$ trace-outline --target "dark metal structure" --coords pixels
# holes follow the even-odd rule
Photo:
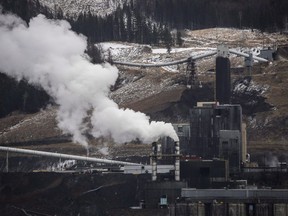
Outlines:
[[[153,181],[151,182],[147,182],[145,186],[145,195],[146,207],[149,208],[159,208],[161,204],[161,201],[160,203],[162,197],[166,197],[167,201],[167,204],[175,203],[177,199],[177,198],[181,197],[181,189],[183,188],[187,188],[187,184],[186,182],[176,181],[161,181],[163,182],[157,181]]]
[[[180,170],[181,172],[181,177],[182,181],[187,181],[188,187],[193,188],[223,188],[229,180],[228,161],[226,160],[209,160],[191,159],[181,160]]]
[[[251,202],[251,203],[256,201],[259,203],[263,202],[282,203],[287,203],[288,199],[288,189],[204,189],[186,188],[182,188],[181,194],[183,198],[188,198],[191,200],[195,200],[205,202],[212,202],[217,199],[219,201],[225,201],[236,202],[243,201],[247,203]]]
[[[190,88],[196,84],[196,79],[197,81],[196,74],[196,69],[195,60],[194,60],[191,58],[189,58],[189,62],[188,60],[186,70],[187,83],[187,87]]]
[[[214,105],[206,106],[197,106],[190,110],[190,123],[191,127],[190,148],[186,149],[187,154],[193,154],[205,159],[220,158],[229,160],[229,167],[231,173],[239,172],[242,159],[242,110],[240,105],[233,105],[229,104],[225,105],[218,105],[216,102]]]
[[[216,59],[216,101],[217,101],[221,104],[230,104],[231,92],[231,83],[230,62],[229,58],[218,56]]]

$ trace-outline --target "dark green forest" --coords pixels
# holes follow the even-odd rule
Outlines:
[[[168,24],[170,27],[184,29],[182,28],[197,29],[216,27],[255,28],[263,31],[279,31],[284,29],[287,22],[288,8],[288,0],[151,0],[145,1],[139,1],[139,11],[143,11],[146,16],[150,16],[157,21]]]
[[[31,113],[39,111],[43,107],[49,103],[50,98],[46,92],[39,87],[31,86],[27,81],[23,80],[19,82],[14,79],[9,77],[4,74],[0,73],[0,117],[3,117],[16,110],[27,113]]]
[[[72,24],[72,29],[79,33],[86,35],[91,42],[116,41],[123,41],[150,44],[156,44],[163,43],[167,46],[171,43],[170,30],[176,29],[180,32],[184,29],[201,29],[215,27],[223,27],[246,28],[257,29],[270,32],[287,30],[288,16],[288,0],[129,0],[122,8],[118,8],[114,13],[104,17],[100,17],[92,14],[88,11],[79,15],[76,20],[68,17],[64,17]],[[38,0],[0,0],[0,4],[4,7],[4,11],[11,11],[17,14],[28,22],[30,18],[40,13],[44,13],[49,18],[54,18],[63,19],[63,12],[55,7],[53,15],[49,9],[40,5]]]
[[[288,23],[288,0],[143,0],[134,0],[127,4],[122,8],[118,8],[114,13],[105,17],[100,17],[94,16],[90,13],[80,14],[77,20],[70,20],[72,26],[75,31],[86,34],[93,42],[109,41],[114,40],[150,44],[155,44],[164,43],[167,47],[171,42],[168,30],[176,29],[180,32],[184,29],[201,29],[215,27],[228,27],[257,29],[272,32],[285,30]]]

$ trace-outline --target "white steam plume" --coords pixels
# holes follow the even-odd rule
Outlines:
[[[145,142],[151,142],[163,136],[169,136],[177,142],[178,138],[171,124],[167,124],[163,122],[149,122],[149,117],[139,112],[135,112],[129,109],[119,109],[118,105],[108,97],[110,86],[114,84],[118,76],[118,69],[108,64],[100,65],[91,64],[86,58],[84,54],[86,47],[86,38],[71,31],[69,23],[65,21],[53,20],[48,20],[42,14],[30,20],[29,27],[20,19],[13,15],[5,15],[0,12],[0,71],[19,80],[24,78],[31,84],[40,86],[52,97],[59,106],[59,110],[57,115],[59,128],[64,132],[72,134],[74,142],[78,142],[87,147],[87,141],[84,133],[91,133],[94,137],[107,136],[111,136],[116,142],[121,143],[133,140],[137,138]],[[94,110],[90,119],[93,127],[91,132],[83,120],[89,118],[87,113],[90,109]]]

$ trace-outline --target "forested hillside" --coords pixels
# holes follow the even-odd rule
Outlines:
[[[202,29],[214,27],[228,27],[257,29],[270,32],[279,31],[287,31],[288,21],[288,1],[284,0],[251,0],[247,1],[223,0],[155,0],[135,1],[135,0],[126,4],[123,8],[119,8],[112,14],[105,17],[98,17],[88,12],[79,16],[77,20],[70,20],[74,29],[85,34],[94,42],[115,40],[151,44],[158,44],[162,42],[166,45],[172,42],[168,30],[177,29],[180,33],[184,28],[193,29]]]
[[[201,29],[205,28],[214,27],[257,28],[263,31],[272,31],[283,30],[287,24],[288,6],[288,1],[284,0],[200,0],[147,0],[145,1],[138,1],[137,3],[141,9],[139,10],[147,13],[145,14],[154,18],[154,19],[163,23],[167,23],[170,27],[179,28]]]
[[[16,13],[28,22],[29,19],[39,13],[44,13],[47,17],[64,18],[70,22],[74,30],[87,36],[91,42],[112,41],[124,41],[151,44],[156,44],[163,43],[167,46],[171,45],[173,39],[169,33],[173,29],[180,31],[186,28],[191,29],[201,29],[213,27],[228,27],[258,29],[262,31],[287,31],[288,23],[288,0],[187,0],[131,0],[126,2],[123,7],[119,7],[111,14],[104,16],[100,16],[87,10],[87,11],[79,13],[78,18],[73,17],[63,17],[63,13],[60,7],[48,8],[41,5],[38,0],[0,0],[0,4],[4,7],[4,10]],[[82,1],[84,6],[86,1]],[[180,33],[177,34],[180,38]]]
[[[27,81],[23,80],[19,82],[12,78],[11,78],[4,74],[0,73],[0,118],[5,116],[11,112],[17,110],[22,112],[31,113],[39,111],[43,107],[49,103],[50,98],[46,92],[39,87],[32,86],[27,83]]]

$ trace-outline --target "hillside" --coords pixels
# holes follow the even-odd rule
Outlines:
[[[59,19],[65,19],[69,21],[73,30],[88,37],[89,41],[95,42],[112,41],[118,41],[157,45],[161,44],[170,45],[171,38],[169,32],[175,30],[180,33],[186,29],[203,29],[219,27],[258,30],[265,32],[287,32],[288,28],[287,16],[288,4],[286,0],[270,1],[272,0],[252,0],[248,3],[244,0],[237,1],[223,0],[214,1],[210,0],[201,1],[197,0],[180,0],[176,1],[172,0],[123,0],[119,1],[113,0],[65,0],[61,1],[57,0],[0,0],[4,12],[12,12],[18,15],[28,23],[30,19],[41,13],[50,18]]]
[[[283,156],[288,147],[287,141],[288,111],[286,84],[288,80],[288,60],[287,49],[284,45],[287,40],[287,36],[279,34],[262,34],[256,31],[229,29],[220,28],[185,32],[183,48],[173,48],[169,55],[164,48],[125,43],[102,43],[101,47],[106,55],[110,52],[114,60],[148,63],[171,61],[184,58],[190,55],[198,55],[213,49],[219,43],[224,43],[239,50],[241,47],[260,48],[265,41],[265,46],[273,46],[276,42],[279,47],[278,51],[279,55],[277,60],[271,64],[255,64],[252,73],[252,80],[245,78],[247,74],[243,73],[233,73],[233,101],[243,106],[248,133],[248,151],[253,154],[269,152],[279,156]],[[185,64],[178,67],[147,68],[119,67],[119,77],[116,85],[109,96],[123,108],[129,108],[147,113],[152,119],[175,123],[189,121],[189,108],[195,105],[197,101],[209,101],[213,100],[215,81],[214,73],[215,61],[212,57],[197,61],[197,74],[201,85],[195,86],[190,90],[186,88]],[[56,114],[57,108],[55,105],[46,107],[39,112],[32,114],[19,113],[15,112],[4,118],[0,118],[0,141],[3,145],[33,149],[71,153],[86,154],[86,150],[82,146],[71,143],[70,136],[64,135],[57,127]],[[139,156],[148,155],[150,151],[149,145],[136,144],[115,145],[111,140],[101,139],[89,139],[90,154],[103,157],[113,158],[121,156]],[[243,64],[243,58],[231,56],[232,68],[241,68]]]
[[[103,16],[105,16],[114,12],[117,8],[118,7],[122,7],[125,1],[127,0],[80,0],[82,1],[68,0],[63,1],[61,0],[39,0],[39,3],[43,6],[49,8],[52,13],[54,13],[60,10],[62,11],[64,17],[69,18],[76,18],[82,13],[88,13],[88,12],[94,15]]]
[[[147,18],[146,21],[150,19],[162,24],[168,24],[168,26],[179,29],[189,28],[200,29],[218,26],[223,27],[235,27],[240,28],[244,27],[275,31],[280,30],[287,29],[287,12],[288,6],[287,1],[283,0],[274,1],[266,0],[252,0],[247,3],[245,0],[234,1],[224,0],[219,0],[216,2],[212,0],[199,1],[197,0],[180,0],[176,1],[170,0],[132,0],[82,0],[67,0],[63,1],[55,0],[31,0],[41,4],[41,6],[47,7],[50,12],[55,15],[60,12],[63,14],[64,18],[71,18],[76,19],[81,14],[90,14],[94,16],[104,17],[115,12],[118,6],[120,8],[130,5],[130,12],[135,13],[135,18],[138,20],[137,13],[142,14],[144,19]],[[209,14],[209,16],[203,16],[203,14]],[[125,18],[127,19],[128,14],[125,14]]]

